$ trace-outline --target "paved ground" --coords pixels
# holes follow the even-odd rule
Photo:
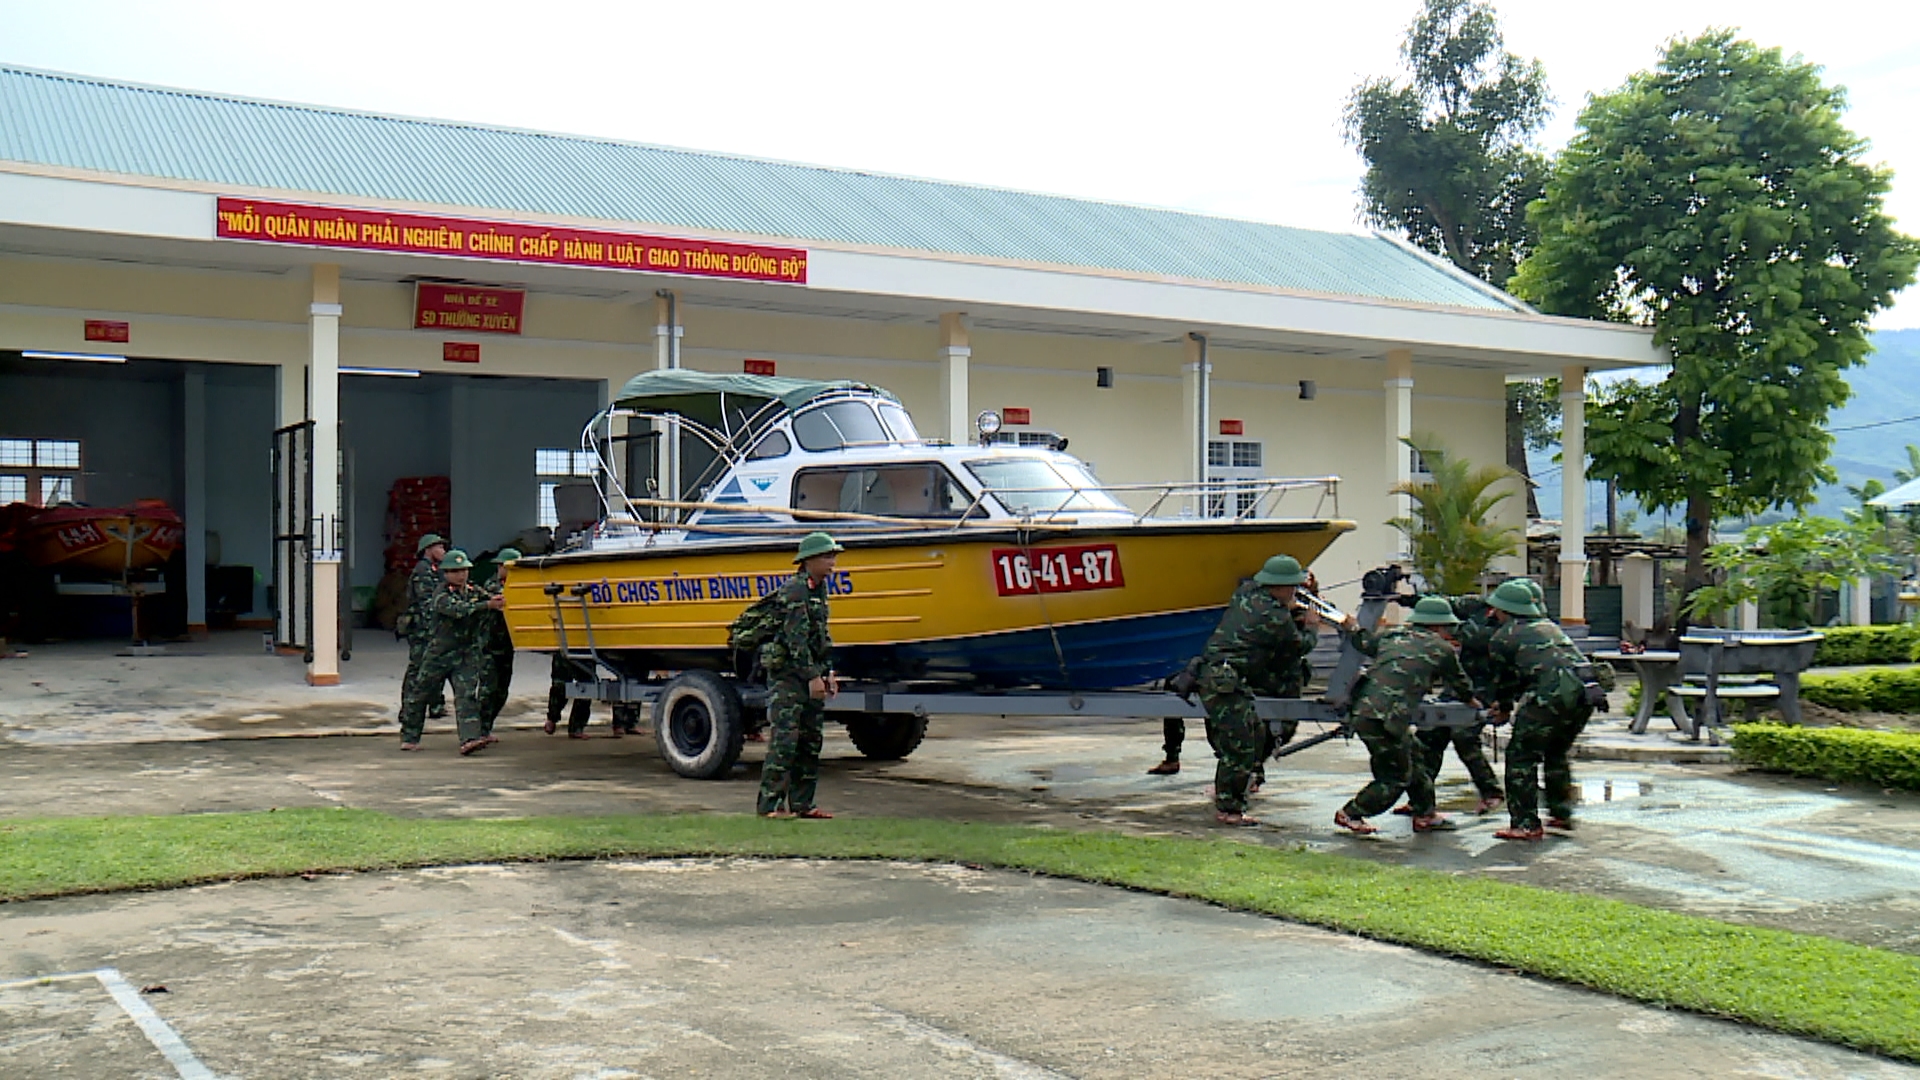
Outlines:
[[[6,986],[18,977],[112,966],[132,985],[167,986],[144,1000],[210,1075],[258,1077],[592,1077],[741,1076],[876,1077],[1411,1076],[1562,1075],[1658,1077],[1912,1077],[1920,1071],[1813,1043],[1647,1007],[1262,918],[1112,889],[948,866],[696,861],[445,868],[18,905],[0,921],[0,1075],[157,1078],[175,1074],[94,979]]]

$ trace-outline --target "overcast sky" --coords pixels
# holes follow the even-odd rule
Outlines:
[[[1361,77],[1397,71],[1397,48],[1419,0],[1173,4],[929,3],[518,3],[331,0],[323,5],[87,0],[0,0],[0,61],[151,83],[411,115],[478,121],[1185,209],[1321,229],[1355,230],[1359,159],[1339,136],[1344,96]],[[1553,0],[1508,0],[1498,6],[1511,51],[1543,60],[1559,107],[1543,141],[1563,145],[1585,98],[1654,63],[1663,40],[1731,24],[1759,43],[1803,54],[1850,91],[1849,125],[1872,141],[1870,157],[1897,170],[1891,208],[1909,233],[1920,229],[1920,7],[1909,0],[1618,0],[1599,6]],[[1920,327],[1920,290],[1878,321],[1881,328]]]

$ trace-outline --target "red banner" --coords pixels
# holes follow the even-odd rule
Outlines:
[[[480,346],[476,343],[447,342],[443,344],[443,362],[456,363],[472,363],[476,364],[480,362]]]
[[[1220,419],[1219,424],[1219,433],[1223,436],[1244,436],[1244,421],[1237,419]]]
[[[85,320],[84,329],[85,340],[91,341],[128,344],[130,340],[130,324],[123,321]]]
[[[450,285],[420,282],[416,284],[416,310],[414,324],[416,328],[520,335],[525,299],[524,291],[470,286]]]
[[[467,219],[222,198],[218,199],[216,233],[221,238],[343,249],[431,255],[803,284],[807,281],[807,252],[802,249],[617,233],[564,227],[546,227]]]
[[[743,372],[748,375],[765,376],[773,376],[777,374],[777,365],[775,361],[760,359],[744,359],[743,364]]]

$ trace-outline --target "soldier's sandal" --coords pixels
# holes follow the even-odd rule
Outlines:
[[[1364,818],[1349,817],[1344,810],[1336,811],[1335,824],[1358,835],[1370,835],[1378,833],[1378,828],[1366,822]]]

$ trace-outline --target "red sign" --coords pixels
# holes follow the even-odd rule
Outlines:
[[[1008,407],[1003,410],[1002,417],[1006,425],[1029,425],[1031,421],[1031,409],[1024,407]]]
[[[1220,419],[1219,424],[1219,433],[1223,436],[1239,436],[1244,435],[1244,421],[1237,419]]]
[[[563,227],[544,227],[492,221],[223,198],[217,201],[216,236],[223,238],[341,249],[403,253],[806,284],[808,253],[803,249],[618,233]]]
[[[478,343],[446,342],[443,345],[443,362],[456,363],[471,363],[476,364],[480,362],[480,347]]]
[[[1086,591],[1124,587],[1124,579],[1116,546],[1112,544],[1050,546],[1032,549],[995,549],[990,553],[997,595],[1007,596]]]
[[[130,341],[130,323],[120,321],[86,320],[84,326],[85,340],[93,342],[126,343]]]
[[[420,282],[416,284],[416,310],[414,324],[416,328],[520,335],[525,298],[524,291]]]
[[[743,364],[743,370],[745,374],[763,376],[776,376],[777,366],[776,361],[757,359],[744,359]]]

